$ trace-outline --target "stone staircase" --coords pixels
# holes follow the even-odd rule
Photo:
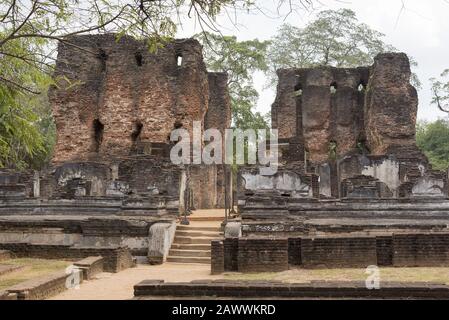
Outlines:
[[[218,222],[216,226],[210,226],[210,224],[203,225],[198,223],[191,222],[191,225],[178,225],[177,228],[174,241],[171,247],[167,258],[167,262],[184,263],[189,263],[210,264],[211,244],[211,240],[219,239],[222,235]]]

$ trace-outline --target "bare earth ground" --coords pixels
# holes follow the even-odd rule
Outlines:
[[[156,266],[146,265],[139,265],[135,268],[131,268],[115,274],[109,273],[101,273],[96,280],[86,281],[81,284],[79,289],[70,289],[50,299],[53,300],[120,300],[133,298],[133,286],[143,280],[156,279],[162,279],[168,282],[184,282],[199,279],[218,279],[223,277],[210,275],[210,265],[192,264],[164,263],[166,264]]]
[[[70,289],[50,299],[55,300],[120,300],[133,298],[133,286],[143,280],[162,279],[168,282],[188,282],[192,280],[209,279],[258,280],[279,280],[287,282],[304,283],[317,280],[340,281],[366,280],[365,269],[347,269],[315,270],[293,269],[286,272],[245,274],[237,273],[226,273],[220,276],[210,276],[210,267],[206,265],[167,263],[163,265],[154,266],[146,265],[139,265],[135,268],[128,269],[117,274],[103,273],[95,280],[83,282],[79,289]],[[449,268],[380,268],[381,281],[387,281],[414,282],[419,281],[444,283],[449,284]]]
[[[59,271],[64,270],[67,266],[71,265],[71,261],[49,260],[41,259],[23,258],[18,259],[14,259],[2,261],[0,265],[12,265],[23,266],[23,268],[1,275],[0,276],[0,291],[6,288],[17,284],[24,281],[43,276]]]

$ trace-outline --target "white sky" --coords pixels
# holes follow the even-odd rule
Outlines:
[[[293,12],[284,19],[285,15],[280,18],[275,15],[277,0],[257,0],[258,5],[264,8],[265,14],[259,13],[237,13],[237,29],[225,14],[219,17],[218,21],[221,26],[221,32],[226,35],[235,35],[240,40],[254,39],[267,40],[272,37],[283,22],[287,22],[298,27],[304,26],[308,21],[312,20],[318,11],[328,9],[349,8],[356,12],[359,21],[366,23],[372,28],[385,34],[385,42],[414,57],[420,66],[415,71],[418,75],[423,85],[419,93],[419,104],[418,119],[434,120],[445,115],[437,109],[435,105],[430,105],[431,97],[429,78],[437,76],[445,69],[449,68],[449,0],[433,0],[429,1],[417,0],[354,0],[350,1],[326,0],[316,1],[315,9],[310,12]],[[256,110],[265,113],[269,111],[275,96],[275,91],[263,88],[266,80],[263,74],[256,73],[254,77],[254,82],[260,96]],[[187,23],[179,33],[178,37],[189,37],[195,33],[195,28],[192,23]],[[404,2],[405,8],[400,10]]]

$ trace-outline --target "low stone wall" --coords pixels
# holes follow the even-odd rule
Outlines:
[[[211,241],[211,274],[220,274],[224,272],[225,271],[224,260],[224,248],[223,241],[218,240],[215,240]]]
[[[63,271],[47,276],[29,280],[18,284],[14,286],[7,289],[6,291],[11,294],[16,294],[18,300],[42,300],[48,298],[66,290],[67,288],[67,279],[73,275],[68,274],[64,271]],[[82,277],[80,277],[80,281],[82,281]]]
[[[405,234],[403,235],[396,235],[392,237],[393,255],[393,265],[401,267],[444,267],[449,266],[449,234]]]
[[[4,291],[0,291],[0,300],[43,300],[62,292],[73,286],[81,284],[83,280],[92,280],[96,274],[104,271],[104,258],[100,256],[88,257],[76,262],[70,267],[63,271],[61,271],[45,276],[28,280],[8,288]]]
[[[229,271],[248,272],[275,272],[288,270],[289,265],[298,266],[305,268],[365,268],[371,265],[401,267],[449,267],[449,233],[415,234],[398,234],[375,236],[355,236],[300,237],[287,239],[264,238],[231,238],[213,241],[211,251],[211,274],[216,274]]]
[[[376,237],[355,237],[323,238],[313,238],[305,237],[301,239],[301,266],[305,268],[321,268],[358,267],[366,267],[370,265],[376,265],[377,261],[376,250]]]
[[[238,272],[262,272],[268,270],[275,272],[276,271],[282,271],[288,269],[288,243],[286,239],[247,239],[243,238],[238,240],[238,252],[237,256]]]
[[[359,299],[363,298],[370,299],[376,298],[389,299],[449,299],[449,286],[443,284],[423,283],[382,283],[380,289],[370,290],[366,288],[365,282],[318,282],[298,284],[286,283],[271,281],[258,281],[202,280],[193,281],[189,283],[166,283],[162,280],[145,280],[134,286],[134,295],[136,299],[141,299],[164,296],[175,297],[206,297],[216,299],[216,297],[245,298],[271,297],[276,298],[355,298]]]
[[[99,256],[97,257],[89,257],[74,263],[74,266],[82,271],[84,281],[85,280],[89,280],[93,279],[96,275],[104,271],[104,258]]]
[[[92,256],[102,256],[104,259],[104,270],[108,272],[118,272],[128,268],[134,266],[134,262],[131,253],[127,247],[105,247],[101,248],[97,247],[81,247],[58,245],[40,245],[25,243],[0,243],[0,249],[8,250],[14,253],[18,257],[29,257],[47,259],[80,259]]]

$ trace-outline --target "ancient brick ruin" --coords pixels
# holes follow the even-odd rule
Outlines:
[[[383,266],[449,266],[449,208],[447,172],[435,171],[415,144],[415,128],[418,100],[416,91],[410,83],[410,65],[406,54],[386,53],[377,56],[372,67],[346,68],[324,67],[280,70],[276,99],[272,107],[272,126],[279,130],[280,169],[272,176],[262,176],[258,166],[240,167],[237,177],[238,219],[226,221],[224,240],[212,241],[212,272],[235,271],[247,272],[280,271],[295,265],[307,268],[328,267],[365,267],[371,264]],[[18,173],[7,169],[0,172],[0,248],[38,254],[53,252],[58,256],[105,250],[121,250],[127,246],[135,256],[147,256],[150,263],[164,263],[174,237],[177,217],[190,209],[225,207],[225,192],[232,194],[221,165],[174,165],[168,156],[173,143],[169,138],[172,129],[185,128],[191,132],[193,121],[201,121],[203,129],[216,128],[223,132],[230,124],[230,105],[226,74],[206,72],[199,43],[193,39],[175,40],[154,53],[148,52],[146,42],[124,36],[117,42],[114,35],[73,36],[60,44],[55,76],[59,84],[49,91],[58,133],[52,165],[43,171]]]
[[[187,128],[191,134],[193,121],[200,121],[204,129],[213,127],[222,131],[230,125],[230,106],[226,74],[207,72],[202,55],[202,48],[198,41],[191,39],[174,40],[153,53],[149,51],[147,42],[123,36],[118,41],[115,34],[72,36],[59,44],[55,78],[58,83],[48,92],[57,129],[57,139],[51,167],[39,172],[20,173],[4,170],[0,172],[0,242],[21,242],[58,245],[82,247],[128,246],[134,255],[147,256],[153,241],[150,228],[161,223],[163,227],[162,242],[172,240],[177,217],[191,208],[219,208],[224,206],[225,181],[223,168],[219,165],[208,166],[196,165],[187,166],[172,164],[169,155],[173,142],[169,140],[172,129]],[[166,252],[158,252],[162,256],[161,263]]]
[[[407,56],[401,53],[386,53],[377,55],[371,67],[347,68],[322,67],[307,69],[284,69],[278,71],[279,80],[276,99],[272,107],[272,126],[279,130],[280,167],[274,176],[262,176],[256,166],[240,168],[238,176],[238,204],[242,222],[233,223],[231,229],[242,229],[227,232],[243,237],[229,237],[212,246],[212,270],[235,271],[274,271],[285,270],[289,264],[305,267],[365,267],[371,264],[393,266],[449,266],[447,242],[449,238],[449,209],[447,172],[433,171],[426,157],[417,147],[415,141],[415,129],[418,100],[416,90],[410,83],[410,65]]]

